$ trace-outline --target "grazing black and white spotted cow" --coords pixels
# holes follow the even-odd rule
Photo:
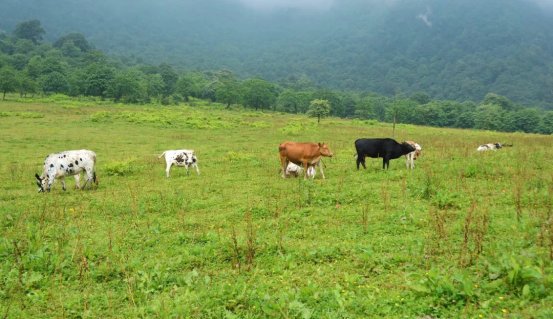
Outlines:
[[[80,173],[84,171],[87,175],[87,179],[83,187],[84,188],[90,183],[98,184],[97,178],[95,172],[96,156],[95,152],[88,150],[71,150],[58,153],[49,154],[45,159],[42,175],[34,174],[39,188],[39,192],[50,191],[52,185],[57,178],[61,180],[63,190],[66,191],[65,178],[67,176],[74,176],[76,183],[76,188],[80,190]]]
[[[193,150],[167,150],[162,153],[158,158],[165,156],[166,164],[166,175],[168,179],[170,171],[172,165],[180,166],[181,167],[185,167],[187,171],[187,174],[189,174],[189,167],[191,166],[195,167],[197,173],[199,176],[200,172],[197,163],[197,158]]]
[[[495,150],[500,149],[504,147],[511,147],[514,145],[512,144],[493,143],[487,143],[489,144],[484,144],[479,146],[477,149],[477,151],[481,152],[482,151]]]

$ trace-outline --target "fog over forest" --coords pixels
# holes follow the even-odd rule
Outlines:
[[[553,0],[342,0],[209,0],[201,1],[173,0],[150,1],[144,0],[54,0],[50,1],[28,0],[4,0],[0,17],[0,29],[9,34],[18,22],[38,18],[46,31],[45,37],[49,42],[71,32],[81,32],[97,48],[132,61],[157,64],[166,62],[181,70],[210,70],[229,69],[241,78],[256,76],[275,82],[301,77],[307,78],[317,85],[336,89],[371,91],[390,96],[423,92],[437,99],[480,100],[489,92],[500,94],[520,103],[549,108],[553,102]]]

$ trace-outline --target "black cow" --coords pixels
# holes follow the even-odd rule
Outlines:
[[[389,168],[389,160],[398,158],[416,150],[413,146],[406,142],[400,143],[390,138],[377,138],[369,139],[363,138],[355,140],[355,145],[357,153],[357,168],[359,171],[359,164],[362,164],[364,169],[366,169],[365,162],[365,157],[375,158],[382,157],[383,159],[383,169]]]

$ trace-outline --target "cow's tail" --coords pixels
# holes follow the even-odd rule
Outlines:
[[[164,156],[166,152],[165,151],[160,155],[159,154],[158,159]]]
[[[96,153],[92,152],[91,157],[93,163],[92,170],[92,180],[93,182],[97,187],[98,183],[98,179],[96,175],[96,161],[97,163]]]
[[[98,179],[96,173],[96,154],[94,153],[92,157],[93,157],[94,168],[93,171],[93,182],[97,187],[98,185]]]

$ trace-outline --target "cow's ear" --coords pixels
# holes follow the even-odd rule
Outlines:
[[[319,142],[318,145],[320,147],[322,147],[324,143]]]
[[[39,181],[41,181],[42,180],[40,176],[36,173],[35,174],[35,178]]]

